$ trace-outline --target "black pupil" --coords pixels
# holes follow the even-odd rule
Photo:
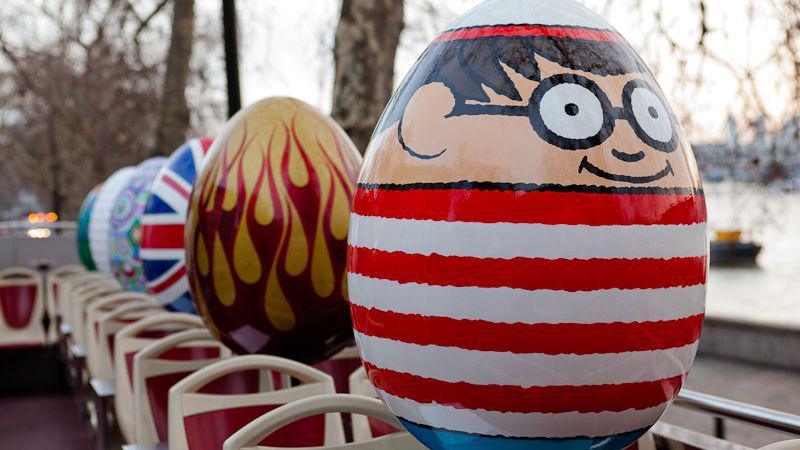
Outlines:
[[[648,109],[648,111],[650,115],[653,119],[657,119],[659,116],[657,111],[655,107],[651,106]]]
[[[565,111],[567,115],[571,116],[575,116],[579,114],[579,106],[573,103],[570,103],[565,106]]]

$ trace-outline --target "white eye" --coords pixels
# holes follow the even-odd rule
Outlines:
[[[656,141],[665,143],[671,141],[673,136],[673,127],[666,107],[661,100],[654,92],[647,88],[641,87],[636,87],[631,94],[631,109],[636,121],[641,129],[652,139]]]
[[[544,124],[550,131],[563,138],[577,140],[590,138],[596,136],[601,132],[604,122],[604,114],[601,101],[591,90],[578,84],[568,83],[563,83],[551,87],[542,97],[539,104],[541,117]]]

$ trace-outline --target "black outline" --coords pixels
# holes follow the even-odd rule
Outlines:
[[[624,162],[638,162],[646,157],[646,153],[641,150],[635,153],[628,153],[620,151],[613,147],[611,154],[616,158]]]
[[[402,148],[410,155],[419,159],[428,160],[436,158],[444,154],[447,150],[446,148],[435,154],[431,155],[421,154],[416,152],[406,145],[404,139],[402,135],[402,127],[403,119],[402,117],[398,123],[398,141]]]
[[[578,171],[579,175],[584,170],[596,176],[613,181],[637,184],[643,184],[661,180],[671,173],[674,177],[674,172],[668,159],[665,168],[653,175],[645,176],[633,176],[616,174],[608,172],[594,165],[588,160],[588,156],[585,156],[582,160],[579,166]]]
[[[677,120],[671,113],[669,108],[663,98],[646,80],[635,79],[628,82],[623,89],[622,96],[623,106],[628,123],[630,124],[639,139],[652,148],[662,152],[669,153],[675,151],[678,145],[677,124]],[[665,142],[656,140],[649,136],[643,129],[639,123],[633,110],[632,99],[633,91],[637,88],[641,88],[646,89],[653,93],[661,103],[661,105],[667,113],[671,126],[672,135],[670,141]]]
[[[612,105],[606,93],[594,81],[579,75],[563,73],[552,76],[541,81],[532,93],[528,106],[528,115],[531,125],[537,134],[545,141],[564,150],[581,150],[595,147],[606,141],[614,133],[616,117],[614,113],[615,109]],[[592,92],[600,103],[603,116],[603,122],[597,134],[583,139],[576,139],[566,138],[549,129],[545,124],[541,114],[541,100],[551,89],[562,84],[576,84]]]
[[[469,104],[457,100],[451,112],[443,117],[447,118],[468,115],[528,116],[532,129],[546,142],[564,150],[583,150],[596,147],[607,141],[616,130],[616,120],[624,120],[630,125],[639,139],[647,146],[663,153],[670,153],[676,150],[679,142],[677,120],[671,112],[662,96],[645,80],[637,79],[629,81],[625,86],[622,93],[623,107],[614,107],[603,90],[593,81],[583,76],[565,73],[555,75],[541,81],[532,94],[527,106]],[[545,125],[541,115],[540,103],[545,94],[554,87],[565,83],[574,83],[588,89],[597,96],[603,110],[603,124],[599,133],[586,139],[571,139],[562,137],[551,130]],[[670,141],[664,142],[652,139],[643,129],[635,117],[632,105],[632,93],[637,88],[649,89],[661,102],[671,123],[672,133]],[[405,151],[413,156],[422,157],[406,146],[399,131],[399,140]],[[402,117],[398,126],[402,129]]]
[[[391,183],[358,183],[357,187],[362,190],[374,191],[379,190],[395,191],[418,190],[470,190],[493,191],[550,192],[612,194],[654,194],[658,195],[671,194],[693,195],[704,196],[703,188],[671,187],[647,187],[643,186],[627,187],[621,187],[590,185],[570,185],[523,183],[510,183],[462,180],[453,182],[423,182],[403,184]]]

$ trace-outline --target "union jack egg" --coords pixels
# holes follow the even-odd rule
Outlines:
[[[432,449],[618,449],[633,443],[656,422],[680,390],[695,356],[703,318],[707,262],[706,213],[703,193],[692,151],[656,80],[630,45],[604,20],[572,0],[490,0],[462,15],[433,41],[401,83],[376,128],[360,175],[350,218],[347,274],[354,334],[369,377],[381,398],[412,434]]]
[[[146,291],[142,262],[139,255],[141,239],[140,229],[141,219],[149,194],[148,189],[156,175],[167,159],[160,157],[154,157],[140,163],[130,177],[128,183],[119,192],[113,204],[110,215],[108,240],[109,264],[112,274],[120,283],[125,290],[142,292]]]
[[[149,197],[141,221],[141,245],[140,256],[143,266],[147,289],[166,309],[177,312],[196,313],[190,296],[185,264],[184,229],[189,201],[196,174],[202,167],[207,152],[213,140],[209,138],[190,140],[176,150],[160,170],[151,185]]]
[[[205,166],[198,176],[190,202],[186,232],[187,268],[192,296],[198,311],[213,334],[236,352],[272,354],[311,363],[331,355],[352,341],[345,277],[347,220],[361,158],[350,140],[335,122],[307,104],[290,98],[267,98],[235,114],[212,144]]]

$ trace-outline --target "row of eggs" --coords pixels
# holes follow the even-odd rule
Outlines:
[[[346,298],[345,262],[348,215],[361,158],[349,138],[334,121],[300,100],[274,97],[257,103],[234,116],[216,139],[194,139],[181,146],[169,158],[153,157],[134,167],[121,168],[88,194],[79,211],[78,252],[86,266],[116,278],[126,290],[151,292],[167,310],[194,313],[201,312],[211,330],[236,352],[278,354],[309,362],[326,358],[352,341]]]
[[[355,339],[369,376],[381,398],[412,434],[432,449],[625,448],[656,422],[677,393],[693,361],[703,317],[706,271],[705,203],[692,153],[660,89],[642,60],[606,21],[571,0],[489,0],[458,18],[429,46],[393,96],[375,130],[364,163],[345,133],[329,118],[302,102],[285,98],[265,99],[236,114],[215,139],[190,141],[168,159],[152,159],[115,173],[83,202],[79,230],[86,264],[117,277],[128,289],[151,291],[173,311],[198,310],[213,334],[238,353],[266,353],[312,362],[328,357]]]
[[[308,362],[325,359],[352,341],[345,280],[347,221],[361,157],[342,129],[331,119],[304,102],[287,98],[272,98],[258,102],[234,116],[216,139],[194,139],[181,146],[169,158],[153,157],[134,167],[121,168],[86,196],[79,212],[78,231],[79,254],[85,266],[116,278],[126,290],[149,292],[168,310],[201,314],[214,334],[239,353],[277,354]]]

